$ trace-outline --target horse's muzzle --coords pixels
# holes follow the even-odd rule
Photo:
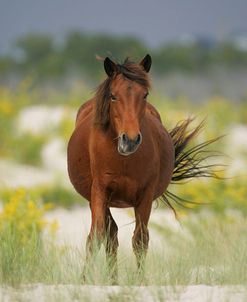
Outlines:
[[[130,139],[126,133],[123,133],[119,135],[118,140],[118,152],[122,155],[127,156],[133,153],[137,150],[140,145],[142,141],[142,136],[140,132],[139,132],[137,136],[133,139]]]

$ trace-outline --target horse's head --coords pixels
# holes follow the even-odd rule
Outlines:
[[[151,57],[147,54],[144,59],[138,64],[126,60],[124,64],[116,64],[107,57],[104,61],[104,65],[108,78],[105,82],[105,103],[109,105],[105,109],[107,112],[107,118],[108,126],[112,128],[118,138],[118,152],[122,155],[129,155],[137,150],[142,141],[142,137],[141,128],[146,106],[146,100],[148,95],[149,85],[148,75],[147,74],[151,66]],[[101,109],[101,115],[102,113],[102,107]]]

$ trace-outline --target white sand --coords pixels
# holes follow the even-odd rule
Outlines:
[[[239,286],[214,286],[200,285],[183,287],[179,286],[172,287],[168,286],[133,286],[129,287],[113,286],[95,286],[63,285],[50,285],[36,284],[38,285],[27,286],[23,286],[19,289],[15,289],[8,287],[0,288],[0,301],[4,302],[21,301],[49,302],[58,301],[86,301],[102,302],[107,301],[137,301],[154,302],[158,301],[177,302],[247,302],[247,292],[246,288]]]
[[[19,187],[24,187],[28,188],[34,186],[43,185],[47,184],[48,185],[54,182],[55,176],[53,171],[48,171],[42,168],[38,168],[31,166],[27,165],[19,164],[6,160],[0,160],[0,188],[11,188],[13,189]]]
[[[57,236],[57,243],[62,245],[65,244],[75,247],[85,248],[85,242],[90,229],[91,221],[91,212],[88,206],[84,207],[77,207],[72,210],[67,210],[62,208],[51,211],[45,215],[48,221],[57,221],[59,225]],[[119,236],[120,249],[121,246],[131,250],[131,240],[135,225],[134,221],[135,221],[133,209],[118,209],[112,208],[111,211],[119,229]],[[182,229],[178,221],[176,221],[172,212],[154,208],[150,218],[150,224],[157,223],[166,225],[178,232],[182,232],[185,234],[186,231]],[[164,241],[153,228],[149,228],[150,236],[150,247],[164,246]]]
[[[46,105],[35,105],[29,106],[24,108],[19,114],[17,121],[17,129],[21,132],[26,132],[34,134],[41,134],[50,133],[51,130],[56,128],[63,120],[65,118],[70,118],[75,121],[76,112],[70,108],[63,106],[55,106],[51,107]]]

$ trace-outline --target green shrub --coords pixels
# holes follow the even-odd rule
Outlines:
[[[224,215],[227,210],[239,210],[243,215],[247,216],[247,204],[246,200],[247,196],[247,189],[246,184],[247,180],[244,176],[241,178],[239,177],[231,179],[218,179],[198,180],[194,180],[181,185],[174,185],[172,188],[173,192],[185,200],[193,202],[194,203],[183,203],[189,209],[187,210],[177,206],[178,213],[183,214],[181,215],[188,213],[188,210],[193,209],[193,211],[200,211],[206,209],[216,213]]]
[[[41,136],[29,134],[20,134],[22,135],[15,136],[13,135],[11,143],[12,144],[8,146],[8,156],[18,162],[22,163],[36,166],[41,164],[41,152],[44,145],[47,140],[48,139],[43,136]]]
[[[4,203],[3,209],[0,213],[0,282],[14,284],[19,282],[20,280],[25,281],[25,276],[33,274],[35,279],[35,268],[39,263],[42,250],[42,231],[48,229],[54,236],[57,226],[55,221],[52,223],[48,223],[44,218],[44,214],[50,207],[50,205],[43,206],[35,203],[24,190],[20,189],[12,194],[11,198]]]

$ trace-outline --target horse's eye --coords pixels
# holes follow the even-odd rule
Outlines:
[[[148,91],[144,96],[143,99],[146,100],[148,95],[149,95]]]
[[[112,102],[113,100],[113,102],[117,100],[117,98],[112,94],[110,96]]]

